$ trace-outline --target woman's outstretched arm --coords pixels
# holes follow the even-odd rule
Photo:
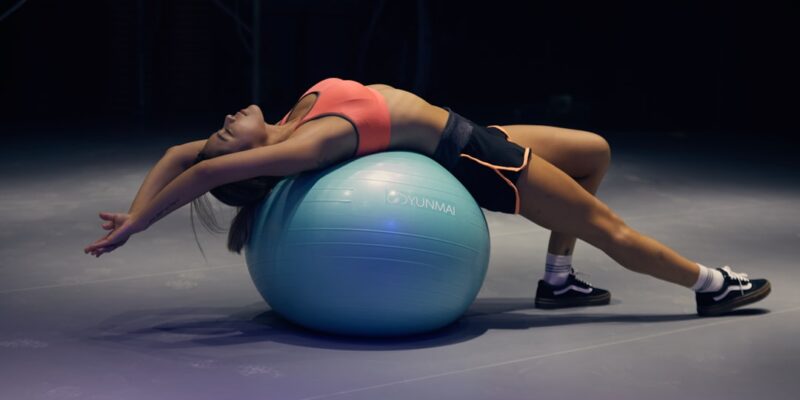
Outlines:
[[[322,148],[317,140],[286,140],[277,144],[224,155],[203,161],[190,167],[169,182],[154,196],[148,200],[143,200],[128,217],[115,222],[102,216],[112,227],[103,227],[112,230],[109,234],[86,247],[84,251],[96,256],[111,251],[124,244],[131,235],[144,230],[163,217],[215,187],[228,183],[258,176],[288,176],[319,167],[320,153]]]
[[[103,226],[111,231],[108,235],[95,241],[84,249],[85,253],[99,256],[104,253],[109,252],[126,243],[129,237],[134,234],[143,231],[159,219],[213,188],[209,175],[208,166],[201,162],[185,170],[169,182],[153,197],[147,201],[143,201],[140,206],[129,214],[121,214],[111,215],[107,213],[101,213],[100,217],[112,226]]]
[[[128,213],[100,212],[99,217],[106,222],[101,225],[104,230],[114,231],[126,223],[131,214],[139,210],[153,198],[157,195],[160,190],[189,167],[199,151],[205,146],[206,140],[200,140],[170,147],[161,158],[147,174],[136,195],[129,209]],[[116,246],[105,249],[109,252],[125,243],[121,242]]]
[[[189,167],[199,151],[206,145],[206,139],[190,142],[170,147],[147,174],[134,199],[127,213],[105,212],[100,212],[100,218],[105,221],[102,226],[103,229],[110,231],[109,235],[118,230],[124,225],[128,224],[132,214],[139,211],[153,199],[169,182],[182,173]],[[122,240],[111,246],[107,246],[98,251],[91,251],[93,255],[98,256],[104,252],[109,252],[124,244],[128,240]],[[87,247],[84,252],[89,254],[91,247]]]

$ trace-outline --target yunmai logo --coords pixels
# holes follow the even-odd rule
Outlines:
[[[440,212],[455,216],[456,212],[455,206],[451,204],[435,199],[420,195],[404,192],[397,190],[389,190],[387,193],[387,203],[390,204],[405,206],[428,209],[434,211]]]

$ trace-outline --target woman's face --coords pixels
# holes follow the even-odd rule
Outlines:
[[[204,154],[212,157],[249,149],[265,145],[267,142],[267,131],[261,109],[256,105],[251,105],[231,115],[226,115],[222,128],[212,134],[207,141],[203,151]]]

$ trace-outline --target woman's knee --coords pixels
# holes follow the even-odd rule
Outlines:
[[[575,166],[572,172],[574,177],[579,178],[594,177],[598,176],[603,177],[608,169],[611,159],[611,151],[610,146],[606,139],[596,133],[585,131],[581,137],[582,139],[581,146],[575,154],[580,161],[575,161]]]
[[[592,137],[591,141],[592,155],[595,160],[596,164],[602,167],[606,167],[610,164],[611,156],[611,150],[610,145],[606,139],[599,135],[595,133],[591,133]]]

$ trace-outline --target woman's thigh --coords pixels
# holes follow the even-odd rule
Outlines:
[[[522,146],[531,148],[532,152],[546,160],[573,178],[582,178],[594,174],[601,168],[604,174],[610,160],[610,149],[607,141],[601,136],[591,132],[543,125],[508,125],[502,127],[509,136],[509,140]]]
[[[606,248],[612,239],[624,226],[624,222],[606,205],[581,186],[570,176],[537,154],[531,154],[530,162],[518,177],[516,184],[520,198],[520,214],[538,225],[550,230],[577,237],[601,249]]]

